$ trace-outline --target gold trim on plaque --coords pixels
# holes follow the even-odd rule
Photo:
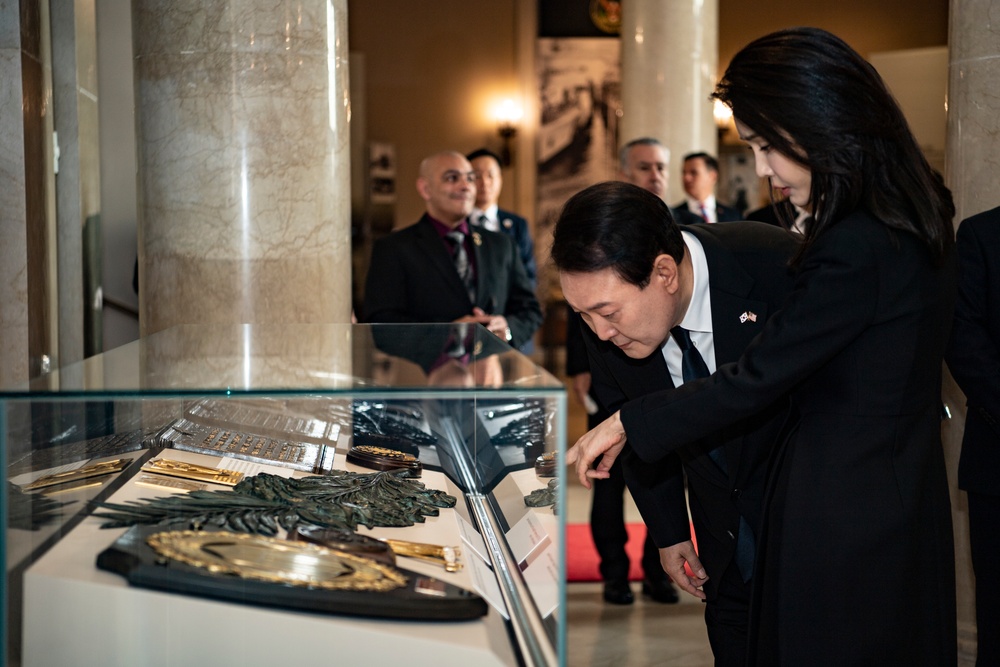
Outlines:
[[[131,457],[112,460],[96,463],[72,470],[43,476],[21,488],[26,491],[58,485],[98,476],[106,475],[122,471],[132,461]]]
[[[428,561],[440,565],[448,572],[456,572],[461,570],[463,566],[460,560],[461,552],[460,547],[434,545],[434,544],[412,542],[394,539],[383,539],[397,556],[408,557]]]
[[[231,470],[215,468],[184,462],[168,459],[155,459],[148,462],[142,467],[143,471],[171,476],[195,481],[206,482],[230,486],[234,486],[242,480],[244,473]]]
[[[283,540],[245,533],[193,531],[187,530],[155,533],[147,538],[148,545],[161,556],[218,574],[233,575],[246,579],[328,590],[386,592],[408,585],[407,577],[397,569],[366,558],[304,542]]]

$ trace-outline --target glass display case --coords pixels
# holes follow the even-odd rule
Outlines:
[[[6,665],[256,665],[261,664],[565,665],[564,470],[566,395],[561,382],[479,325],[290,325],[181,325],[15,386],[0,389],[0,459],[8,477],[0,505],[4,530],[0,553],[6,569],[2,624]]]

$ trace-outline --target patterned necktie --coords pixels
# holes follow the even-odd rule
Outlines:
[[[472,268],[469,259],[464,243],[465,234],[457,229],[446,234],[447,238],[453,243],[453,250],[452,259],[457,273],[465,287],[466,291],[469,296],[470,302],[475,303],[475,289],[472,272]]]
[[[704,222],[709,223],[710,221],[707,209],[703,203],[699,203],[699,207],[701,216],[704,220]]]
[[[682,353],[682,378],[685,383],[699,378],[708,377],[710,373],[706,363],[692,342],[688,330],[678,326],[672,329],[671,333]],[[739,521],[738,535],[736,537],[736,547],[735,558],[737,567],[744,582],[749,581],[753,573],[755,546],[754,533],[741,514]],[[708,451],[710,459],[724,472],[728,472],[728,468],[723,445]]]

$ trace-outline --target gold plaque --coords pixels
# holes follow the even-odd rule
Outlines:
[[[133,459],[116,459],[88,465],[84,467],[68,471],[46,475],[22,487],[26,491],[72,482],[122,471]]]
[[[243,473],[226,469],[219,469],[190,463],[167,459],[153,459],[145,464],[142,468],[143,471],[176,477],[195,481],[234,486],[241,481],[244,475]]]
[[[187,530],[155,533],[146,540],[149,545],[160,556],[179,561],[215,574],[237,576],[246,579],[328,590],[341,590],[385,592],[408,585],[407,577],[395,568],[366,558],[304,542],[283,540],[244,533],[196,531]]]

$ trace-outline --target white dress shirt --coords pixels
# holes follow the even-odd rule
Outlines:
[[[704,360],[710,373],[714,373],[716,369],[708,268],[705,254],[700,242],[693,234],[680,230],[687,251],[690,255],[693,269],[693,285],[691,299],[686,313],[679,325],[689,331],[692,342]],[[672,335],[668,337],[661,349],[675,387],[683,384],[682,367],[682,353]]]
[[[488,230],[496,232],[500,232],[500,223],[498,217],[498,205],[494,204],[489,207],[484,211],[474,207],[469,219],[476,225],[481,225]],[[484,215],[485,221],[481,220]]]

